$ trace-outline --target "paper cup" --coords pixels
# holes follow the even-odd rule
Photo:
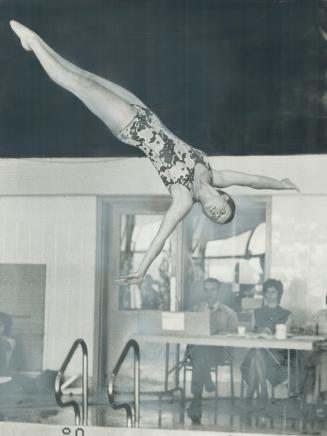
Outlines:
[[[277,324],[276,327],[276,338],[279,339],[286,339],[287,337],[287,328],[286,324]]]
[[[246,331],[246,330],[245,326],[238,326],[238,333],[240,336],[244,336]]]

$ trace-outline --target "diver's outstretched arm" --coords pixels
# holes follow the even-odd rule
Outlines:
[[[214,170],[213,173],[213,185],[222,188],[228,187],[233,185],[246,186],[256,189],[263,189],[286,190],[295,190],[299,192],[299,188],[291,181],[287,178],[280,180],[264,176],[257,175],[253,175],[235,171],[225,170],[220,171]]]
[[[98,77],[85,71],[65,60],[52,50],[37,34],[26,27],[15,21],[11,21],[10,25],[21,41],[23,47],[29,51],[33,51],[37,58],[48,75],[53,81],[76,96],[97,116],[106,124],[108,128],[114,132],[119,131],[127,125],[135,115],[136,111],[127,100],[118,95],[118,86],[115,87],[116,92],[113,91],[114,86],[109,86],[110,82],[103,79],[105,82],[101,81]],[[119,87],[121,93],[123,89]]]
[[[160,253],[164,246],[166,241],[176,227],[179,222],[185,217],[192,207],[193,203],[191,194],[183,187],[175,185],[172,190],[172,203],[168,210],[164,216],[159,229],[144,257],[137,271],[132,273],[125,277],[116,280],[117,285],[137,284],[141,282],[151,264]]]

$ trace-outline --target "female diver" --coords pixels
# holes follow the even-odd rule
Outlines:
[[[205,154],[182,141],[166,128],[155,114],[141,101],[131,93],[116,84],[77,67],[64,59],[53,50],[34,32],[16,21],[11,21],[10,26],[20,39],[24,49],[33,52],[50,78],[56,83],[76,96],[98,117],[105,123],[115,137],[123,142],[140,148],[152,162],[163,182],[170,191],[172,202],[163,219],[159,229],[144,257],[137,271],[117,280],[118,285],[139,284],[153,261],[160,253],[167,239],[181,220],[188,214],[194,202],[200,202],[204,214],[213,221],[219,224],[229,223],[234,218],[235,208],[233,200],[228,194],[220,189],[235,185],[247,186],[256,189],[299,190],[289,179],[277,180],[272,178],[233,171],[212,169]]]

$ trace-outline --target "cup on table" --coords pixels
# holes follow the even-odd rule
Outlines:
[[[245,326],[238,326],[238,335],[243,336],[245,335],[246,330]]]
[[[276,327],[276,338],[279,339],[286,339],[287,337],[287,328],[286,324],[277,324]]]

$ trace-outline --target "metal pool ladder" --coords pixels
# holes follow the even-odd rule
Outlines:
[[[88,351],[87,346],[84,340],[80,338],[75,340],[64,361],[56,375],[55,384],[55,396],[57,404],[61,407],[73,407],[75,415],[75,425],[87,425],[88,419]],[[62,401],[62,379],[65,371],[76,351],[79,346],[81,347],[82,351],[82,415],[80,405],[77,401],[73,400],[65,402]]]
[[[130,339],[126,344],[112,372],[109,383],[108,388],[108,397],[110,405],[114,409],[125,409],[127,416],[127,427],[139,427],[140,413],[140,351],[138,343],[134,340]],[[116,378],[123,363],[130,349],[133,349],[134,359],[134,402],[131,403],[125,402],[120,403],[115,400],[114,395],[114,386]]]

